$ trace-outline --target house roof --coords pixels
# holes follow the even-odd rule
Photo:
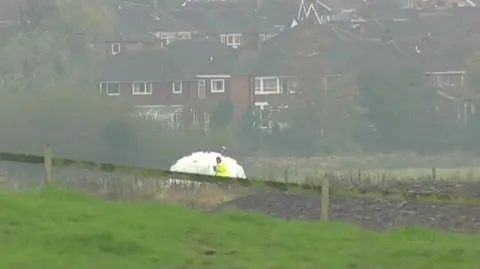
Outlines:
[[[340,74],[347,73],[351,67],[351,63],[364,54],[369,46],[369,42],[363,41],[356,41],[352,42],[343,42],[327,49],[319,54],[319,60],[322,65],[323,72],[330,74]],[[298,75],[299,70],[298,66],[301,64],[294,64],[291,57],[297,57],[298,61],[302,61],[302,56],[306,61],[309,57],[300,53],[290,52],[294,54],[287,55],[285,51],[270,49],[263,50],[257,63],[254,70],[255,75],[260,76],[287,76]]]
[[[148,34],[148,29],[144,21],[144,20],[149,14],[144,12],[145,8],[146,7],[134,5],[136,6],[125,4],[127,5],[118,5],[115,10],[116,24],[113,31],[112,41],[152,41],[155,37],[152,35]]]
[[[478,50],[478,46],[476,38],[480,38],[480,21],[474,25],[472,25],[471,29],[467,30],[462,33],[459,33],[458,38],[457,36],[456,42],[452,42],[449,46],[444,49],[443,53],[454,56],[459,59],[467,60],[469,58]]]
[[[299,6],[296,1],[282,1],[280,2],[276,0],[263,0],[262,4],[257,10],[257,14],[261,17],[266,19],[271,25],[278,26],[290,27],[293,19],[297,17],[297,14]]]
[[[465,62],[457,58],[450,55],[446,55],[438,50],[432,49],[432,46],[416,42],[404,41],[405,42],[393,41],[383,41],[372,42],[364,54],[357,58],[355,65],[359,66],[363,70],[368,70],[373,72],[396,69],[403,66],[408,66],[416,68],[424,72],[439,72],[453,70],[466,70]]]
[[[114,39],[118,40],[133,41],[150,41],[154,40],[154,36],[150,33],[155,32],[180,32],[185,31],[194,32],[199,30],[197,28],[183,21],[179,20],[164,12],[160,11],[158,15],[155,15],[150,6],[147,5],[135,4],[120,2],[124,5],[121,4],[116,7],[116,14],[117,24],[114,30]]]
[[[365,1],[363,0],[316,0],[317,4],[317,6],[321,7],[324,5],[328,7],[333,10],[339,10],[356,9],[360,7],[365,5]]]
[[[273,76],[291,76],[296,74],[297,72],[291,65],[288,61],[287,57],[281,50],[269,49],[267,50],[262,50],[259,56],[257,61],[252,68],[252,73],[256,76],[266,76],[264,77]]]
[[[362,40],[355,36],[339,30],[333,25],[324,24],[312,27],[303,28],[303,27],[289,29],[265,42],[262,47],[262,58],[257,65],[256,72],[265,75],[273,75],[277,74],[284,75],[291,75],[299,70],[288,70],[286,61],[289,59],[304,57],[312,57],[315,55],[319,55],[324,66],[324,71],[328,73],[344,73],[348,68],[349,62],[364,53],[369,46],[369,42]],[[308,35],[304,33],[305,29],[308,33]]]
[[[267,33],[276,32],[279,31],[264,18],[259,17],[257,13],[253,10],[245,8],[211,9],[213,10],[181,8],[171,12],[172,16],[198,28],[206,32],[229,33]]]
[[[449,44],[456,41],[459,37],[461,33],[468,31],[476,22],[480,21],[480,13],[472,12],[466,12],[462,11],[456,15],[448,13],[424,15],[414,16],[404,18],[372,19],[362,21],[346,22],[333,22],[333,24],[345,30],[367,39],[374,40],[379,40],[387,36],[397,41],[409,41],[420,40],[428,38],[440,43]],[[470,16],[462,16],[468,14]]]
[[[430,25],[434,29],[433,31],[436,39],[443,42],[455,42],[458,38],[461,35],[467,31],[472,28],[475,23],[480,22],[480,12],[476,11],[476,8],[472,13],[469,8],[460,8],[452,11],[450,15],[421,16],[421,19]]]
[[[253,8],[256,3],[255,0],[233,0],[211,1],[196,1],[184,0],[177,3],[176,9],[186,8],[193,9],[214,10],[227,9],[236,8],[241,7],[239,8],[249,7]]]
[[[358,11],[358,15],[365,19],[377,18],[378,19],[404,18],[411,18],[417,16],[418,11],[414,9],[408,8],[401,8],[401,4],[395,0],[384,0],[380,1],[372,0],[367,0],[367,6],[362,7]]]
[[[405,19],[399,18],[401,19],[374,19],[361,22],[345,23],[341,26],[349,28],[347,30],[360,36],[367,39],[378,40],[386,36],[389,36],[394,39],[403,41],[416,40],[429,36],[435,30],[432,26],[418,19],[413,18]]]
[[[191,25],[186,22],[180,20],[166,13],[162,12],[162,13],[157,15],[149,14],[145,21],[150,31],[157,32],[195,32],[200,30],[198,28]]]
[[[308,38],[312,42],[321,42],[335,44],[338,42],[344,42],[357,41],[362,39],[360,37],[341,28],[334,24],[322,24],[318,25],[299,25],[293,28],[289,28],[283,31],[279,34],[272,38],[264,42],[262,46],[267,47],[273,45],[288,49],[293,48],[298,48],[298,44],[300,39],[304,38]]]
[[[144,50],[119,54],[108,58],[102,65],[102,71],[98,78],[99,81],[123,82],[142,81],[164,81],[187,80],[192,79],[179,68],[172,59],[165,49],[152,49],[150,50]]]
[[[205,75],[220,75],[231,74],[238,58],[238,52],[234,49],[225,45],[214,39],[203,39],[178,40],[173,42],[166,47],[169,54],[178,67],[180,67],[188,76]]]
[[[255,12],[251,10],[243,9],[238,8],[238,9],[215,10],[210,13],[209,16],[216,27],[216,30],[219,32],[229,33],[233,32],[252,33],[270,33],[279,31],[264,18],[260,18]]]
[[[204,10],[186,9],[180,9],[171,12],[170,14],[175,18],[179,20],[183,21],[191,25],[195,25],[196,28],[200,29],[205,32],[215,31],[216,27],[213,23],[208,16],[208,12]]]
[[[19,19],[20,18],[20,14],[19,9],[20,8],[22,3],[19,3],[22,1],[14,0],[3,0],[1,1],[0,2],[0,22],[15,21]]]

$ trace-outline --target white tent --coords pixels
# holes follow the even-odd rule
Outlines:
[[[230,177],[239,178],[246,178],[246,176],[243,168],[236,160],[217,152],[207,151],[201,151],[199,152],[195,152],[187,156],[183,157],[178,160],[171,166],[170,171],[182,172],[198,174],[209,175],[215,175],[214,167],[216,164],[216,157],[219,156],[225,161],[229,169]],[[177,180],[171,179],[169,183],[184,184],[188,182],[181,180]]]

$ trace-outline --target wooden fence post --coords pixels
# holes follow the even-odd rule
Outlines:
[[[52,150],[50,144],[47,144],[45,149],[44,156],[45,173],[46,175],[45,179],[45,183],[47,186],[51,185],[52,181],[52,164],[53,166],[52,159]]]
[[[328,221],[329,219],[329,212],[330,192],[329,179],[328,174],[325,174],[322,184],[321,203],[321,220],[324,221]]]

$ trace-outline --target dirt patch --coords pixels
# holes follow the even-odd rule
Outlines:
[[[193,189],[190,188],[174,187],[158,190],[155,194],[152,200],[167,203],[186,205],[197,208],[205,209],[209,210],[231,201],[242,195],[242,192],[234,189],[221,187],[213,185],[209,185]]]
[[[480,233],[480,206],[469,206],[435,203],[421,203],[414,201],[390,200],[389,201],[371,198],[335,197],[331,197],[330,219],[352,222],[373,230],[383,230],[403,226],[421,226],[451,231],[470,233]],[[321,196],[291,194],[268,191],[259,191],[247,196],[238,198],[222,205],[216,210],[233,209],[255,211],[267,214],[274,217],[285,219],[316,220],[321,218]]]

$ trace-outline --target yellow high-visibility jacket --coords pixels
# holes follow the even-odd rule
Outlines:
[[[223,177],[229,177],[228,167],[224,161],[221,161],[216,167],[216,176]]]

